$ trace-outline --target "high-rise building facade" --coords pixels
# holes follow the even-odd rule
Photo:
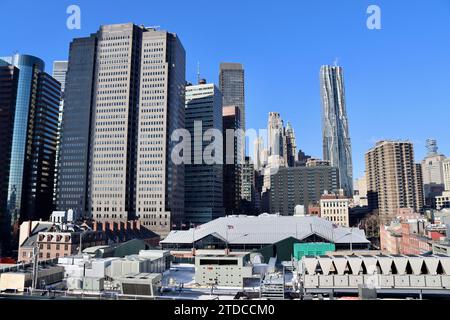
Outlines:
[[[426,141],[427,151],[428,151],[426,157],[422,160],[421,165],[421,169],[423,173],[423,183],[425,203],[428,208],[435,208],[435,200],[436,196],[440,196],[444,190],[444,184],[443,161],[445,160],[445,156],[438,153],[437,141],[433,139],[429,139]]]
[[[353,173],[352,160],[351,143],[346,108],[343,72],[343,68],[338,66],[322,66],[320,74],[321,84],[322,110],[323,151],[323,158],[330,161],[331,165],[339,169],[341,187],[347,196],[353,196]]]
[[[198,85],[186,86],[186,98],[185,125],[191,136],[191,163],[185,165],[185,220],[190,223],[197,224],[202,224],[220,217],[224,215],[223,192],[223,168],[222,164],[223,156],[223,146],[219,144],[220,150],[220,154],[215,154],[214,157],[219,157],[217,163],[209,163],[202,156],[207,147],[211,143],[210,139],[205,139],[204,137],[208,130],[217,130],[218,133],[222,134],[223,127],[222,116],[222,95],[216,86],[203,81]],[[201,135],[200,140],[196,136],[197,130]],[[197,140],[201,141],[201,148],[196,144]]]
[[[91,147],[92,124],[94,108],[93,97],[95,82],[94,74],[96,57],[97,37],[93,36],[85,38],[74,39],[70,45],[69,54],[69,62],[64,95],[64,110],[61,124],[60,141],[60,150],[58,162],[58,180],[56,194],[56,209],[62,211],[71,209],[81,216],[90,212],[89,197],[89,182],[91,158],[90,145]]]
[[[231,215],[238,214],[240,209],[242,178],[242,165],[238,161],[241,157],[241,145],[242,141],[236,133],[240,128],[240,109],[235,106],[223,106],[222,110],[224,139],[223,152],[223,204],[226,215]]]
[[[283,154],[284,160],[287,166],[292,167],[294,167],[296,163],[297,151],[296,144],[296,140],[294,130],[291,125],[289,121],[284,129],[283,144]]]
[[[8,211],[8,191],[12,143],[14,119],[17,94],[17,89],[19,74],[19,70],[15,67],[11,65],[0,65],[0,153],[0,257],[5,256],[10,253],[9,243],[11,243],[11,220]]]
[[[52,74],[53,78],[57,80],[61,85],[61,96],[59,109],[58,124],[58,132],[57,141],[56,156],[55,171],[54,173],[55,179],[53,195],[53,201],[56,207],[56,197],[58,181],[59,167],[60,141],[61,143],[61,133],[62,115],[64,107],[64,94],[66,78],[67,75],[68,61],[54,61],[53,66],[53,70]]]
[[[339,189],[339,176],[337,168],[326,165],[318,165],[316,166],[311,164],[310,166],[300,167],[285,167],[279,168],[278,172],[270,176],[271,181],[270,196],[270,213],[274,214],[279,213],[283,215],[294,215],[295,206],[300,205],[304,205],[306,209],[310,204],[317,203],[325,191],[333,192]]]
[[[255,181],[255,173],[254,166],[250,157],[246,157],[245,162],[243,166],[243,171],[242,178],[243,176],[242,187],[243,189],[241,195],[242,193],[242,201],[248,204],[247,208],[253,204],[254,203]]]
[[[283,146],[284,148],[283,139],[283,123],[280,114],[276,112],[269,112],[267,131],[268,129],[268,153],[269,157],[276,156],[283,157]]]
[[[445,189],[446,191],[450,191],[450,158],[448,158],[443,161],[443,176]]]
[[[381,223],[386,223],[393,219],[396,213],[399,208],[409,208],[421,212],[423,208],[423,201],[422,174],[420,165],[414,163],[414,155],[413,144],[409,142],[395,141],[380,141],[371,149],[365,155],[366,168],[367,188],[369,206],[373,209],[377,209]]]
[[[438,149],[436,140],[428,139],[427,142],[427,149],[428,151],[426,157],[422,160],[422,164],[423,178],[424,185],[431,184],[444,184],[443,170],[443,166],[442,162],[445,160],[445,156],[438,153]]]
[[[175,129],[184,128],[185,50],[176,34],[127,23],[101,26],[99,31],[87,38],[76,39],[72,42],[67,79],[62,133],[60,186],[57,198],[58,205],[67,207],[71,201],[98,221],[125,221],[138,217],[144,226],[163,236],[170,231],[171,224],[182,219],[184,212],[184,166],[172,163],[170,155],[175,143],[170,138]],[[79,121],[84,121],[83,129],[75,127]],[[70,161],[76,162],[76,168],[71,168]],[[77,77],[86,80],[82,83],[76,81]],[[70,171],[75,169],[78,177]],[[79,153],[84,149],[90,152]],[[74,115],[73,121],[70,114]]]
[[[245,79],[243,66],[239,63],[220,63],[219,84],[219,88],[222,93],[223,97],[223,106],[231,106],[233,105],[239,108],[240,112],[241,125],[241,129],[245,132],[246,127],[245,108],[245,84],[244,79]]]
[[[18,225],[21,221],[33,219],[48,218],[52,212],[53,206],[54,170],[55,164],[58,120],[58,111],[60,100],[60,83],[44,72],[44,62],[35,56],[15,54],[9,57],[0,58],[0,65],[5,66],[14,66],[18,71],[18,76],[15,97],[15,105],[10,154],[9,159],[9,171],[7,197],[7,218],[10,223],[10,230],[17,230]]]
[[[22,204],[25,215],[20,221],[29,220],[44,220],[48,218],[54,209],[53,202],[54,185],[55,179],[54,175],[56,163],[57,138],[59,121],[59,107],[61,95],[61,87],[59,82],[48,74],[44,72],[39,74],[36,96],[36,103],[30,115],[29,121],[32,126],[32,135],[27,147],[27,152],[25,160],[23,187]]]
[[[68,65],[68,61],[55,61],[54,60],[53,65],[52,77],[58,81],[61,85],[61,92],[63,93],[65,90],[66,77],[67,73]]]

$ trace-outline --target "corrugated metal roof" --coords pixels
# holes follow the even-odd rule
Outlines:
[[[261,215],[259,216],[230,216],[219,218],[195,228],[181,231],[171,231],[167,237],[160,242],[163,244],[176,243],[187,244],[197,241],[211,235],[226,241],[231,244],[270,244],[275,243],[290,237],[302,240],[313,234],[314,234],[334,243],[369,243],[363,230],[355,228],[336,227],[333,223],[324,219],[317,217],[280,216],[274,215]]]

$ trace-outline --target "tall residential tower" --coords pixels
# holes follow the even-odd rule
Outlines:
[[[322,66],[320,73],[321,85],[322,109],[323,152],[323,159],[330,161],[331,165],[339,169],[340,180],[340,186],[344,191],[346,196],[350,197],[353,196],[353,175],[351,145],[346,108],[344,83],[343,72],[343,68],[338,66]]]
[[[398,208],[411,208],[417,212],[421,212],[423,208],[423,194],[421,166],[414,162],[414,155],[413,144],[409,142],[397,141],[380,141],[371,149],[365,154],[367,186],[367,194],[370,208],[378,210],[380,222],[384,223],[394,219]]]

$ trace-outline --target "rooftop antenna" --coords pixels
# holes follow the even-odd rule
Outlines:
[[[336,66],[338,66],[339,59],[337,56],[334,61],[334,66],[338,67]]]
[[[201,83],[200,82],[200,64],[201,63],[197,62],[197,84]]]

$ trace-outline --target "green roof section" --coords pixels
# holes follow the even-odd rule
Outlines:
[[[336,251],[335,244],[331,243],[319,242],[313,242],[311,243],[295,243],[294,246],[294,256],[296,260],[300,260],[302,257],[311,255],[313,256],[324,255],[328,253],[328,252],[332,252]]]

